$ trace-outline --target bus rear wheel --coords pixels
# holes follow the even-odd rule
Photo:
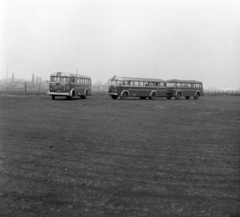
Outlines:
[[[180,92],[178,92],[175,98],[177,99],[175,100],[180,100],[180,99],[182,95]]]
[[[198,92],[194,97],[195,100],[198,100],[200,96],[200,94]]]
[[[190,99],[190,96],[185,96],[185,99],[188,99],[186,100]]]
[[[87,90],[84,95],[81,96],[82,99],[87,99],[88,94]]]
[[[55,96],[53,94],[52,96],[52,100],[55,100]]]
[[[126,100],[128,96],[127,92],[126,91],[122,93],[121,99]]]
[[[169,101],[172,97],[171,96],[167,96],[167,98]]]
[[[111,95],[112,99],[117,99],[118,97],[119,96],[113,95]]]
[[[154,100],[158,97],[157,96],[156,92],[153,92],[150,97],[149,99]]]

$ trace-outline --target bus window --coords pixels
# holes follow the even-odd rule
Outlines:
[[[164,87],[165,85],[165,84],[161,82],[162,83],[159,83],[160,88],[161,87]]]
[[[198,84],[196,84],[196,88],[199,88],[200,85]]]

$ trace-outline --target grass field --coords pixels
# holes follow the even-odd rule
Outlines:
[[[52,101],[49,96],[39,95],[0,95],[0,216],[15,216],[19,217],[42,216],[110,216],[217,216],[240,216],[240,192],[240,98],[235,96],[202,97],[198,100],[168,100],[164,99],[150,100],[129,99],[125,100],[113,100],[107,97],[90,97],[86,100],[80,99],[67,100],[63,97]]]

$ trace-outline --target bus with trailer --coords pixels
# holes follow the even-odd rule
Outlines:
[[[185,97],[185,99],[189,100],[191,96],[192,97],[196,100],[198,100],[201,95],[202,97],[203,93],[203,86],[202,82],[193,80],[184,80],[172,79],[170,80],[166,80],[167,84],[167,96],[166,96],[169,100],[173,97],[178,100],[182,97]]]
[[[110,83],[108,93],[112,98],[113,99],[117,99],[118,97],[124,100],[128,98],[129,97],[138,97],[143,100],[148,98],[149,99],[153,100],[157,98],[158,97],[166,97],[167,91],[167,84],[165,80],[159,79],[138,78],[128,77],[120,77],[114,76],[111,80],[110,78]]]
[[[70,73],[62,72],[55,72],[50,75],[49,91],[46,93],[51,96],[53,101],[57,96],[65,96],[66,98],[71,100],[74,97],[81,97],[82,99],[86,99],[87,97],[91,95],[91,78],[87,76]]]

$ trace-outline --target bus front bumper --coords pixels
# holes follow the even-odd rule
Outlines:
[[[52,92],[48,91],[47,93],[48,95],[52,95],[65,96],[70,96],[70,94],[69,93],[59,92]]]

